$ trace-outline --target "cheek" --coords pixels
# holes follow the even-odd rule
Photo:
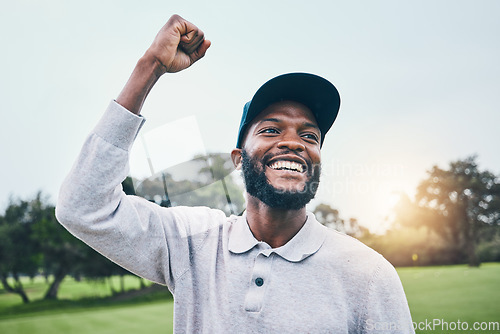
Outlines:
[[[255,140],[251,141],[247,141],[249,142],[245,144],[244,148],[247,153],[251,159],[255,159],[260,162],[262,159],[264,152],[265,154],[265,149],[256,141]]]
[[[309,151],[309,156],[313,164],[320,164],[321,162],[321,153],[320,149],[313,149]]]

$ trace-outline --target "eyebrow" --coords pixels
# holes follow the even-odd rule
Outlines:
[[[282,121],[276,118],[265,118],[267,119],[260,120],[259,123],[262,123],[267,121],[271,122],[275,122],[279,123]]]
[[[258,123],[263,123],[267,121],[272,122],[281,123],[282,121],[276,118],[265,118],[267,119],[263,119]],[[320,131],[320,129],[316,124],[309,122],[304,122],[303,124],[306,126],[314,128]]]

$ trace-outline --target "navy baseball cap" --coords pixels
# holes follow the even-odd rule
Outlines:
[[[301,103],[308,107],[314,115],[317,123],[321,132],[321,147],[326,134],[336,119],[340,106],[340,96],[337,90],[333,84],[327,80],[319,76],[307,73],[288,73],[276,77],[268,81],[258,89],[251,101],[245,104],[242,117],[240,124],[236,148],[242,148],[244,137],[247,129],[258,114],[272,104],[277,102],[289,100]]]

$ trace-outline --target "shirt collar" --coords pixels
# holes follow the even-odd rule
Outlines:
[[[290,262],[299,262],[318,251],[325,240],[326,235],[325,230],[327,228],[320,224],[312,213],[308,212],[306,221],[304,225],[292,239],[284,245],[278,248],[266,250],[267,255],[273,252],[279,255]],[[250,250],[260,243],[253,235],[248,225],[245,213],[239,217],[232,225],[229,231],[228,249],[233,253],[239,254],[244,253]]]
[[[242,215],[238,217],[236,221],[231,225],[229,232],[228,248],[231,252],[239,254],[246,252],[253,248],[253,247],[259,243],[255,238],[249,228],[246,217],[246,210]]]

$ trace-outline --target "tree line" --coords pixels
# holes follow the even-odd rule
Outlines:
[[[367,229],[360,226],[355,219],[345,220],[341,219],[338,211],[325,204],[319,205],[315,211],[319,221],[357,238],[383,255],[395,266],[430,265],[462,264],[466,263],[476,268],[482,262],[500,261],[500,177],[487,170],[482,170],[478,167],[476,155],[464,159],[451,162],[447,168],[432,167],[427,173],[427,177],[421,181],[416,190],[415,199],[403,194],[392,212],[391,227],[382,235],[373,234]]]

